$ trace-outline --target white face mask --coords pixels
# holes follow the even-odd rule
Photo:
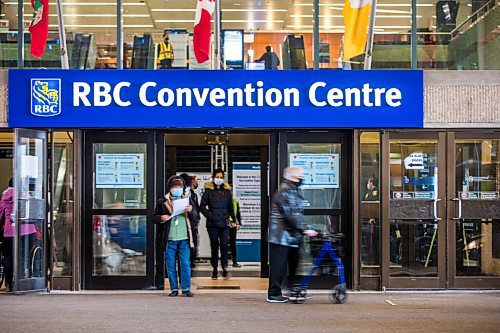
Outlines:
[[[222,185],[224,181],[224,180],[219,178],[215,178],[214,181],[214,183],[218,186]]]
[[[371,189],[370,183],[369,183],[366,185],[368,190],[372,190]]]

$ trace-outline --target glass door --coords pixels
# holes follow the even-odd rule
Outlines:
[[[279,163],[279,179],[281,179],[283,169],[288,166],[301,166],[304,170],[304,180],[301,190],[304,200],[304,206],[305,222],[324,234],[335,236],[338,242],[334,245],[345,267],[347,285],[351,287],[352,258],[351,253],[351,245],[352,225],[350,208],[352,203],[350,190],[352,165],[350,148],[352,144],[352,132],[345,131],[305,132],[284,132],[280,132],[279,143],[280,154]],[[305,237],[303,246],[301,248],[299,266],[297,270],[298,275],[307,275],[313,263],[314,254],[320,250],[321,244],[316,244]],[[331,288],[336,282],[335,270],[332,270],[332,265],[326,264],[318,271],[312,282],[313,287]]]
[[[15,223],[14,250],[14,274],[15,278],[14,287],[15,292],[43,291],[46,287],[46,252],[47,238],[46,234],[47,226],[47,135],[45,131],[40,131],[21,129],[15,129],[15,158],[14,219]]]
[[[450,139],[452,146],[450,150],[450,184],[449,233],[450,255],[450,288],[500,288],[500,143],[500,133],[488,135],[475,136],[458,133]]]
[[[85,211],[83,222],[84,242],[84,289],[144,289],[154,285],[154,227],[152,221],[155,197],[154,188],[154,132],[95,132],[87,131],[85,135],[85,179],[84,183]]]
[[[382,174],[383,183],[382,190],[382,224],[383,286],[390,288],[445,288],[446,220],[445,215],[445,178],[441,176],[445,170],[445,133],[398,133],[388,132],[383,135],[382,154],[383,161]]]

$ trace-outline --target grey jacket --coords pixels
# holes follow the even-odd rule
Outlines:
[[[281,184],[273,199],[270,218],[268,241],[271,243],[291,247],[299,247],[305,224],[303,212],[303,198],[299,191],[298,187],[294,183],[287,180],[284,180]]]

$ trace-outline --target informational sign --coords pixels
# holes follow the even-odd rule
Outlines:
[[[304,71],[298,70],[276,71],[208,71],[176,70],[172,79],[165,79],[166,71],[139,70],[23,70],[9,70],[9,110],[8,119],[10,127],[51,128],[145,128],[177,127],[184,128],[315,128],[423,128],[423,71],[399,70],[383,71]],[[52,98],[42,98],[32,105],[32,97],[41,91]]]
[[[172,64],[173,68],[187,68],[187,41],[188,35],[186,30],[168,30],[164,31],[169,35],[169,42],[171,43],[174,53],[174,60]]]
[[[96,154],[95,177],[96,188],[144,188],[144,154]]]
[[[233,165],[233,197],[238,200],[242,222],[241,229],[237,232],[238,261],[251,262],[260,262],[261,224],[261,186],[260,163],[253,163],[235,162]]]
[[[434,199],[435,195],[433,191],[397,191],[393,192],[393,199]]]
[[[303,188],[339,188],[339,182],[340,170],[339,166],[340,158],[340,154],[308,154],[292,153],[289,160],[291,166],[301,167],[304,171],[304,177],[302,185]]]
[[[236,29],[238,30],[223,30],[222,34],[223,50],[223,57],[225,65],[230,68],[237,69],[243,69],[244,47],[243,34],[244,36],[244,30]]]
[[[458,197],[461,199],[499,199],[499,192],[489,191],[472,191],[470,192],[458,192]]]
[[[424,169],[424,163],[426,163],[427,159],[427,154],[425,153],[419,152],[416,152],[412,153],[407,157],[404,160],[405,169],[415,169],[420,170]]]

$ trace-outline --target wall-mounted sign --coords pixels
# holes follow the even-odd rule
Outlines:
[[[433,191],[397,191],[393,192],[393,199],[434,199],[435,195]]]
[[[499,199],[499,192],[489,191],[472,191],[470,192],[458,192],[458,198],[463,199]]]
[[[95,159],[95,188],[144,188],[144,154],[96,154]]]
[[[161,127],[244,128],[414,128],[423,127],[423,75],[421,71],[314,71],[294,70],[272,71],[214,71],[176,70],[174,75],[165,75],[165,71],[145,70],[9,70],[9,127],[51,128],[157,128]],[[36,82],[61,82],[49,88],[50,98],[42,98],[31,106],[32,95],[40,92],[32,87]],[[51,110],[57,101],[57,110]]]
[[[427,164],[427,154],[425,153],[419,152],[415,152],[413,153],[412,153],[404,159],[405,170],[406,169],[412,169],[423,170],[424,168],[424,164]]]
[[[340,170],[339,168],[340,154],[306,154],[292,153],[289,160],[290,166],[294,166],[301,167],[304,171],[304,176],[302,186],[304,188],[339,188],[339,182]]]

